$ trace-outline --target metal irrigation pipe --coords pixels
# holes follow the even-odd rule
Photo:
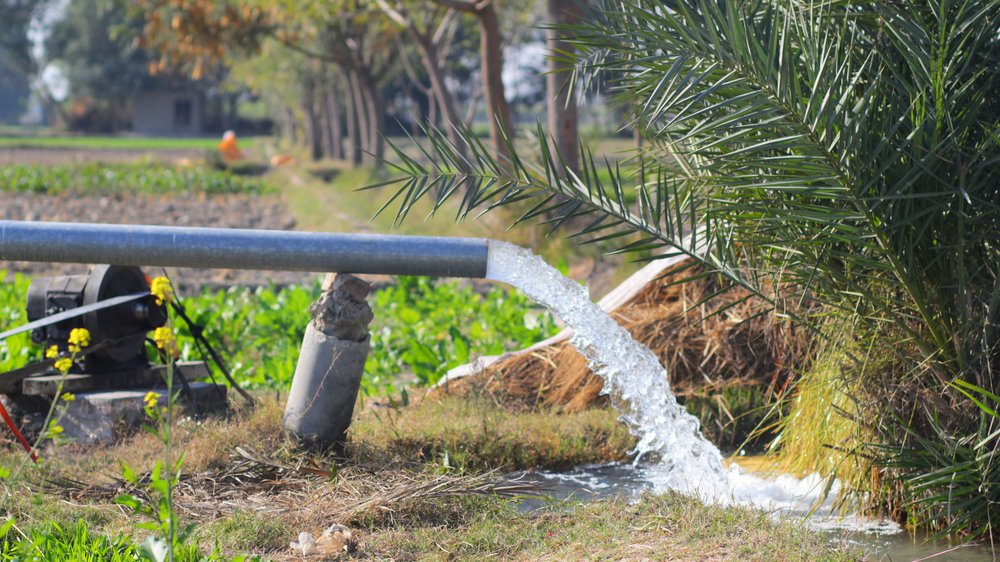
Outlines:
[[[118,265],[173,266],[207,268],[271,270],[482,278],[486,273],[489,250],[488,240],[479,238],[440,237],[210,228],[15,221],[0,221],[0,260],[71,263],[102,263]]]

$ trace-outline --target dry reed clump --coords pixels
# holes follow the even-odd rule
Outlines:
[[[804,362],[808,342],[804,334],[788,321],[769,313],[743,289],[731,289],[719,294],[727,286],[716,275],[701,276],[684,283],[677,282],[700,274],[699,270],[682,263],[648,285],[611,315],[636,338],[656,353],[669,373],[675,393],[682,397],[735,385],[760,385],[780,394],[787,386],[793,370]],[[558,407],[564,411],[575,412],[607,402],[600,393],[604,384],[589,368],[585,359],[566,340],[529,353],[517,354],[493,364],[480,373],[449,383],[448,393],[468,394],[483,392],[508,406],[530,408],[539,406]]]

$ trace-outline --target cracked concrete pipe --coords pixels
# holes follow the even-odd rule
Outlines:
[[[344,443],[351,420],[369,350],[370,339],[367,326],[374,317],[366,301],[369,285],[358,277],[342,274],[332,278],[328,276],[323,295],[309,308],[313,317],[308,326],[303,340],[283,419],[284,429],[303,442],[322,447],[339,446]]]

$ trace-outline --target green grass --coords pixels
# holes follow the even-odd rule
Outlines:
[[[127,535],[121,534],[111,535],[93,531],[85,521],[77,521],[73,526],[63,526],[51,522],[26,533],[8,529],[7,533],[0,539],[0,560],[32,562],[137,562],[150,559],[143,554],[140,545]],[[174,553],[176,562],[242,562],[261,559],[242,556],[226,556],[216,551],[206,554],[196,546],[187,546]]]
[[[27,136],[7,135],[0,137],[0,148],[104,150],[155,151],[164,150],[201,150],[217,148],[220,138],[214,137],[207,138],[143,137],[97,136]],[[242,146],[252,145],[253,139],[239,139]]]
[[[203,555],[217,549],[207,560],[222,560],[242,552],[285,559],[287,545],[302,529],[312,532],[333,522],[348,524],[360,539],[357,556],[372,559],[627,559],[720,560],[859,560],[858,553],[831,546],[827,538],[793,523],[774,522],[766,513],[749,509],[708,506],[678,494],[648,496],[635,506],[618,499],[590,503],[554,502],[536,513],[520,513],[517,501],[490,497],[413,497],[384,509],[372,509],[345,521],[330,521],[324,501],[336,502],[340,491],[378,489],[376,482],[398,479],[401,471],[416,484],[443,474],[467,474],[494,467],[506,469],[548,468],[621,459],[634,442],[610,409],[562,415],[548,410],[519,415],[502,409],[488,400],[450,398],[429,399],[396,408],[368,408],[358,412],[336,480],[317,480],[306,492],[272,489],[274,504],[290,508],[260,513],[241,508],[192,522],[199,524],[195,538]],[[37,560],[134,560],[135,544],[149,532],[136,528],[137,521],[107,503],[67,502],[56,496],[28,493],[14,481],[6,483],[4,509],[16,519],[20,531],[39,544],[51,544],[60,555]],[[327,466],[332,460],[319,453],[301,450],[280,435],[281,403],[261,393],[258,410],[229,418],[177,425],[175,446],[186,454],[186,473],[220,469],[236,445],[276,456],[287,464]],[[148,470],[162,452],[162,443],[143,433],[107,448],[72,447],[49,451],[46,470],[87,482],[103,482],[124,461],[138,471]],[[31,556],[32,543],[12,530],[0,548]],[[21,450],[0,448],[0,464],[9,466],[24,458]],[[101,553],[101,558],[85,558],[87,552]]]
[[[821,535],[804,529],[801,524],[774,521],[763,512],[749,509],[707,506],[689,497],[674,493],[658,496],[647,496],[634,505],[620,499],[586,503],[558,502],[542,512],[528,515],[519,512],[514,503],[463,502],[461,516],[442,525],[436,518],[399,516],[387,530],[378,520],[369,528],[380,531],[371,535],[367,547],[372,557],[402,560],[481,560],[494,558],[504,560],[610,560],[631,559],[654,560],[723,560],[844,561],[861,559],[860,553],[847,549],[831,547]]]
[[[560,470],[583,464],[625,460],[635,441],[624,425],[618,421],[616,412],[609,409],[593,409],[571,414],[560,414],[547,410],[528,412],[513,412],[498,406],[488,399],[446,397],[428,397],[418,404],[400,408],[379,408],[367,410],[356,417],[351,430],[351,442],[358,451],[374,449],[384,451],[403,461],[439,464],[462,471],[478,471],[499,468],[508,471],[540,468]]]
[[[171,194],[204,193],[209,194],[242,193],[257,194],[274,192],[273,188],[260,179],[243,177],[212,169],[197,167],[176,167],[142,161],[124,164],[98,164],[94,163],[59,165],[0,165],[0,191],[41,193],[54,195],[64,193],[87,194],[140,193],[151,194]]]

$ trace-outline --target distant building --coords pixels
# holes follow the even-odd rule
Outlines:
[[[0,123],[17,124],[25,111],[30,93],[27,83],[12,73],[7,71],[0,65]]]
[[[132,126],[133,132],[140,135],[163,136],[197,136],[207,133],[205,125],[205,99],[203,93],[190,89],[171,90],[165,89],[148,89],[140,92],[134,96]]]

